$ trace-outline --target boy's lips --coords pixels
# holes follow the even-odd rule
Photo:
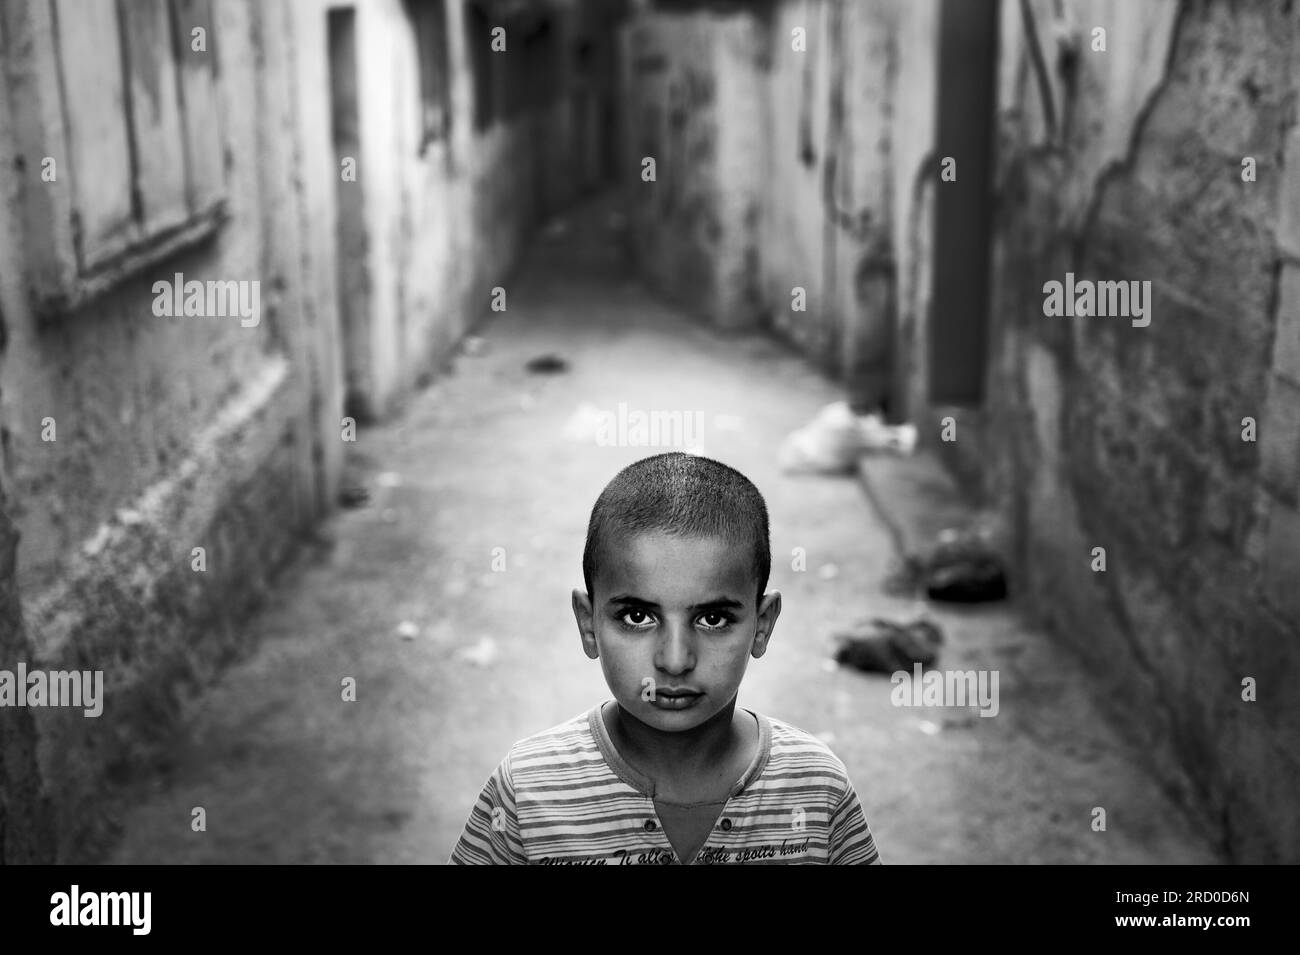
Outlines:
[[[659,708],[668,709],[681,709],[689,707],[703,697],[703,692],[688,688],[667,687],[661,688],[656,687],[651,704]]]

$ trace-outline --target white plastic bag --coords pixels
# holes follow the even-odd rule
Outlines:
[[[874,451],[910,454],[915,447],[916,429],[911,425],[890,426],[874,414],[859,416],[854,414],[845,401],[838,401],[824,407],[811,422],[787,436],[779,449],[778,462],[784,471],[792,473],[842,474],[852,472],[862,454]]]

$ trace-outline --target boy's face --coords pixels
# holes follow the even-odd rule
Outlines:
[[[573,604],[586,655],[600,660],[607,683],[623,710],[648,726],[662,731],[678,732],[694,728],[719,713],[734,700],[750,656],[763,655],[780,609],[780,594],[771,592],[758,602],[750,551],[714,538],[678,537],[650,531],[607,541],[597,558],[591,596],[575,588]]]

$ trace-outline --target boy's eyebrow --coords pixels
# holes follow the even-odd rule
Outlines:
[[[656,609],[659,609],[659,605],[655,602],[646,600],[630,594],[621,594],[613,596],[609,599],[608,604],[623,604],[639,606]]]
[[[744,609],[744,602],[724,596],[720,596],[693,606],[688,609],[692,610],[723,609]]]
[[[719,596],[687,608],[692,611],[719,609],[744,609],[744,604],[741,600],[723,596]],[[608,602],[611,605],[618,604],[642,607],[658,610],[661,606],[654,602],[643,599],[630,594],[623,594],[612,596]]]

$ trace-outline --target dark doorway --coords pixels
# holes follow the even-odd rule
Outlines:
[[[995,81],[998,11],[998,0],[942,0],[940,17],[937,152],[941,174],[945,157],[955,160],[956,181],[938,180],[935,201],[931,310],[929,318],[929,399],[934,404],[977,406],[982,402],[988,339],[988,303],[992,201],[991,190],[995,121]]]

